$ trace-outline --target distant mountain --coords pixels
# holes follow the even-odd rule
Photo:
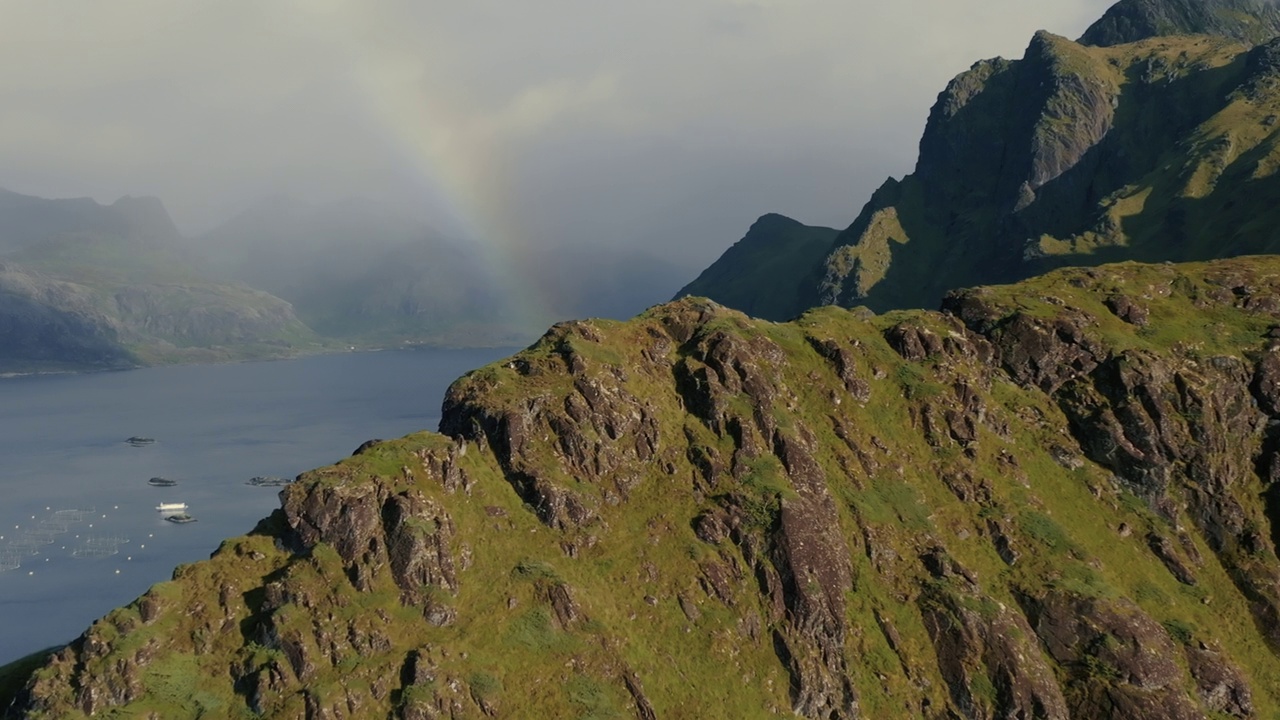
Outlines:
[[[193,250],[219,278],[264,289],[289,301],[308,325],[324,336],[375,344],[420,342],[462,345],[524,343],[534,338],[547,323],[566,317],[627,318],[669,297],[679,286],[684,270],[646,251],[606,244],[563,244],[531,251],[520,263],[523,284],[542,289],[550,306],[536,309],[545,315],[531,318],[526,308],[472,244],[448,238],[427,225],[373,201],[356,199],[316,205],[281,196],[264,200],[193,243]]]
[[[471,248],[447,238],[427,226],[372,201],[354,199],[324,204],[311,204],[285,197],[266,199],[193,243],[193,253],[204,259],[217,277],[266,290],[291,302],[304,322],[321,334],[353,341],[377,343],[424,342],[465,345],[500,344],[533,337],[534,329],[522,327],[509,309],[504,290],[489,274],[483,261]]]
[[[684,271],[645,251],[603,245],[564,246],[531,254],[521,268],[526,284],[543,289],[552,302],[525,306],[518,290],[505,286],[474,246],[453,240],[377,202],[355,199],[316,205],[281,196],[265,199],[201,238],[183,238],[159,199],[127,197],[107,206],[87,198],[51,200],[0,190],[0,372],[123,367],[150,363],[284,355],[345,345],[388,346],[419,344],[462,346],[526,344],[548,323],[566,316],[628,317],[671,295]]]
[[[1093,265],[1121,260],[1191,260],[1280,251],[1280,39],[1250,47],[1246,38],[1275,36],[1280,20],[1276,5],[1241,1],[1201,2],[1143,0],[1119,3],[1085,34],[1086,45],[1044,32],[1036,34],[1022,59],[980,61],[948,84],[931,111],[914,173],[886,181],[816,263],[799,256],[791,264],[764,257],[696,290],[743,309],[770,302],[770,317],[789,317],[817,304],[866,305],[877,311],[907,307],[934,307],[950,288],[1018,280],[1064,265]],[[774,278],[758,295],[733,296],[729,286],[754,273]]]
[[[801,284],[795,280],[814,268],[825,257],[838,233],[835,229],[807,226],[778,214],[769,214],[760,218],[752,225],[747,234],[693,281],[680,290],[676,297],[696,295],[708,297],[718,302],[760,318],[782,321],[794,317],[797,309],[810,304]]]
[[[180,234],[160,201],[152,197],[124,197],[109,206],[103,206],[89,198],[52,200],[24,195],[0,188],[0,254],[8,254],[46,244],[51,240],[78,238],[111,239],[159,249],[172,245]]]
[[[265,292],[214,282],[200,272],[184,249],[181,237],[161,202],[154,198],[124,198],[106,207],[90,199],[48,200],[0,190],[0,372],[125,367],[146,363],[182,360],[215,360],[288,354],[316,347],[315,335],[297,319],[288,303]]]

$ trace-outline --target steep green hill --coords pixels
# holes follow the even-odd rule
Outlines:
[[[789,317],[817,304],[866,305],[875,310],[934,306],[950,288],[1013,281],[1066,265],[1092,265],[1123,260],[1184,261],[1277,251],[1280,174],[1280,38],[1254,46],[1245,41],[1273,37],[1280,26],[1280,8],[1250,0],[1143,0],[1116,4],[1078,43],[1044,32],[1036,34],[1022,59],[980,61],[949,83],[931,110],[914,173],[885,182],[818,262],[791,269],[772,261],[734,268],[738,277],[774,268],[787,273],[758,296],[739,299],[726,291],[730,278],[698,289],[741,309],[767,301],[777,304],[770,317]]]
[[[17,666],[0,674],[0,689],[30,674],[9,713],[22,718],[203,717],[751,717],[791,713],[810,718],[1133,718],[1276,717],[1280,712],[1280,442],[1280,258],[1245,258],[1198,265],[1123,265],[1063,270],[1014,286],[969,290],[947,296],[944,312],[816,310],[787,325],[758,321],[705,300],[685,298],[628,322],[586,321],[557,325],[526,352],[463,377],[449,390],[440,431],[364,446],[349,460],[309,473],[282,492],[282,508],[248,536],[228,540],[208,561],[184,566],[133,604],[111,613],[34,672]]]

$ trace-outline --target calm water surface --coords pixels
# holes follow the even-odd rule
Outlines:
[[[224,538],[245,533],[278,506],[277,488],[252,487],[245,480],[260,475],[292,476],[343,458],[366,439],[395,437],[438,426],[441,400],[448,384],[466,371],[510,354],[511,350],[423,350],[319,356],[290,361],[154,368],[114,373],[7,378],[0,380],[0,569],[20,561],[20,567],[0,571],[0,665],[47,646],[68,642],[108,610],[131,601],[156,582],[169,579],[175,565],[207,558]],[[159,502],[185,502],[197,522],[181,525],[165,522],[155,508]],[[156,438],[153,445],[134,448],[123,441],[132,435]],[[158,488],[146,483],[154,475],[178,480],[176,487]]]

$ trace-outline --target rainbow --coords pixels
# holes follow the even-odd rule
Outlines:
[[[500,288],[516,314],[511,325],[537,333],[557,320],[554,288],[539,287],[521,268],[535,252],[516,218],[512,217],[509,188],[505,185],[511,174],[504,168],[497,127],[474,123],[475,119],[456,111],[457,106],[443,90],[426,88],[421,80],[423,59],[417,52],[397,51],[397,43],[389,41],[384,27],[374,28],[358,3],[340,3],[334,12],[314,11],[311,16],[331,38],[347,50],[355,83],[373,126],[382,132],[386,143],[413,169],[425,194],[443,200],[450,210],[451,219],[480,250],[495,287]],[[424,38],[400,38],[415,49],[421,49]],[[399,30],[404,34],[420,23],[405,22]],[[361,42],[360,32],[374,40]]]

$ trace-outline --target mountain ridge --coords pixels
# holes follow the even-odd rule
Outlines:
[[[746,716],[772,711],[814,718],[905,717],[1187,718],[1268,716],[1280,710],[1280,566],[1274,492],[1280,462],[1271,428],[1280,409],[1280,258],[1256,257],[1189,265],[1123,265],[1061,270],[1019,284],[955,292],[940,312],[904,311],[881,315],[823,307],[791,323],[769,324],[696,297],[661,306],[630,322],[578,321],[557,325],[529,350],[461,378],[448,391],[440,431],[363,445],[349,460],[305,474],[282,492],[282,509],[248,536],[228,540],[210,560],[183,567],[127,608],[113,612],[29,674],[9,713],[30,718],[152,713],[167,716],[479,717],[524,712],[548,716]]]
[[[1082,44],[1042,31],[1034,36],[1021,60],[982,60],[952,80],[931,109],[914,171],[901,179],[889,179],[872,196],[818,264],[771,278],[773,286],[790,285],[791,307],[773,309],[770,317],[781,320],[822,304],[865,305],[877,311],[909,307],[933,307],[950,288],[1013,281],[1065,265],[1091,265],[1128,259],[1185,261],[1276,250],[1267,198],[1275,196],[1275,118],[1280,115],[1280,87],[1274,57],[1280,40],[1250,43],[1194,19],[1165,28],[1171,32],[1206,31],[1196,35],[1149,33],[1132,42],[1106,46]],[[743,309],[755,297],[721,286],[702,285],[699,291]],[[1155,3],[1118,3],[1114,12],[1179,8],[1187,3],[1169,0]],[[1257,6],[1249,27],[1262,27],[1280,12],[1271,3],[1245,3]],[[1190,3],[1211,15],[1235,1]],[[733,267],[737,273],[765,272],[764,264]],[[1101,33],[1109,14],[1085,36]],[[726,275],[729,264],[722,263],[712,274]]]

